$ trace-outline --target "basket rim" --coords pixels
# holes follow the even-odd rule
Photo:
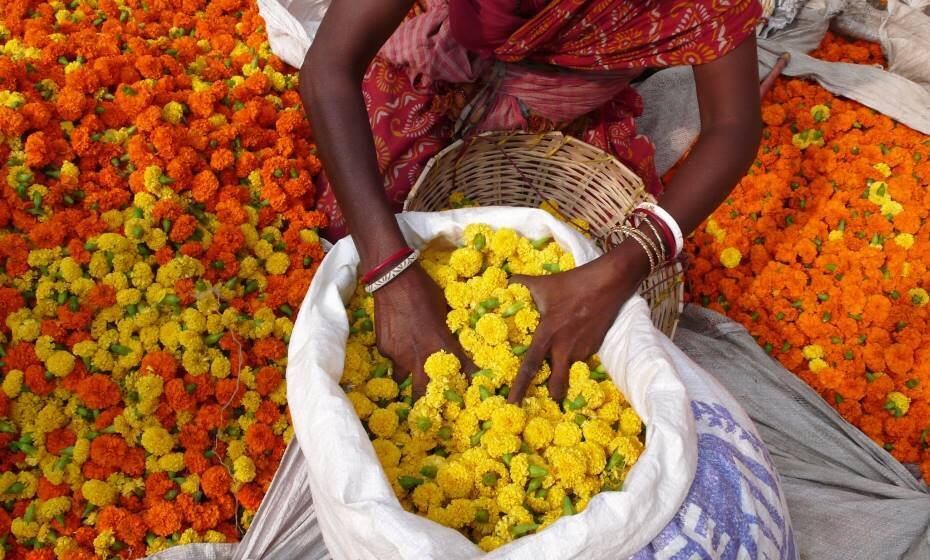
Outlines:
[[[536,139],[536,145],[550,139],[560,143],[553,153],[559,151],[563,146],[572,145],[589,151],[608,165],[616,166],[619,171],[628,173],[640,184],[640,191],[644,199],[653,202],[657,202],[655,197],[645,189],[641,178],[626,165],[608,151],[557,130],[539,133],[496,131],[488,131],[472,136],[467,139],[457,139],[432,156],[424,166],[404,201],[402,211],[407,212],[431,174],[436,165],[451,153],[461,150],[469,143],[477,139],[489,141],[505,141],[509,139],[522,140]],[[660,328],[669,338],[673,338],[686,304],[683,291],[684,285],[684,268],[681,262],[676,260],[672,265],[672,276],[678,285],[673,291],[677,300],[673,314],[669,319],[671,324],[666,326],[667,330]]]
[[[512,137],[538,138],[540,142],[547,138],[557,139],[564,145],[572,144],[594,151],[611,163],[628,172],[638,181],[642,182],[641,178],[631,169],[612,154],[600,148],[571,135],[556,130],[540,133],[496,131],[486,131],[466,139],[459,138],[432,156],[424,166],[414,184],[404,200],[402,211],[408,211],[409,205],[418,193],[435,164],[449,153],[458,150],[465,145],[466,140],[470,142],[476,139],[487,139],[493,137],[507,138]],[[643,188],[644,195],[651,201],[655,203],[655,197]]]

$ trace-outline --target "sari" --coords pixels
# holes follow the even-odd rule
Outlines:
[[[643,113],[642,99],[629,83],[646,69],[707,63],[727,54],[755,31],[763,9],[755,0],[427,0],[425,7],[406,19],[389,39],[369,67],[363,80],[363,95],[370,120],[378,162],[383,175],[385,192],[395,211],[400,211],[407,195],[429,159],[459,136],[493,130],[540,132],[559,129],[609,152],[640,176],[649,192],[660,197],[663,187],[654,166],[652,141],[636,132],[635,118]],[[319,175],[317,208],[329,216],[328,238],[335,239],[347,234],[345,223],[325,174]]]

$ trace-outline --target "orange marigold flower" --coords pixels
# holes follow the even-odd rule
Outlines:
[[[160,500],[150,505],[143,515],[143,519],[150,531],[156,535],[163,537],[170,536],[181,529],[181,519],[178,512],[172,503]]]
[[[209,468],[205,471],[201,477],[201,487],[205,495],[211,498],[217,498],[229,492],[232,478],[224,466],[217,465]]]
[[[110,377],[100,374],[92,374],[77,384],[76,393],[79,399],[89,408],[100,409],[115,405],[121,401],[121,396],[119,387]]]

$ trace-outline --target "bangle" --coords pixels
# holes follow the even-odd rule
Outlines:
[[[630,214],[631,219],[634,214],[644,214],[640,219],[640,222],[644,222],[652,232],[655,237],[655,243],[658,245],[657,250],[657,255],[661,264],[667,261],[666,245],[663,242],[663,233],[661,235],[647,214],[646,216],[644,212],[635,212]],[[640,223],[633,223],[634,227],[638,228]],[[633,222],[632,218],[630,221]]]
[[[663,245],[663,261],[669,260],[668,255],[674,251],[675,247],[674,235],[669,227],[655,214],[648,210],[641,208],[635,208],[630,215],[640,215],[642,221],[644,221],[654,233],[656,237]],[[658,225],[658,230],[655,226]]]
[[[622,226],[618,229],[621,233],[626,234],[627,238],[631,238],[640,245],[646,254],[650,264],[650,275],[656,270],[657,264],[657,260],[654,254],[655,247],[651,240],[647,241],[648,237],[642,232],[634,228],[631,228],[627,226]]]
[[[413,250],[407,257],[390,270],[384,275],[376,280],[365,286],[365,291],[370,294],[373,293],[394,279],[419,259],[419,251]]]
[[[407,257],[415,251],[408,247],[404,247],[391,255],[379,264],[372,268],[363,275],[361,279],[361,284],[369,284],[387,269],[392,264],[399,260]]]
[[[642,208],[655,214],[671,231],[673,235],[674,243],[670,252],[670,258],[676,258],[683,248],[683,235],[679,226],[673,217],[669,213],[659,206],[655,204],[647,202],[642,202],[635,208]]]

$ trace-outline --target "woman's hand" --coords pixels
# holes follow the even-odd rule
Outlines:
[[[413,373],[413,390],[415,398],[425,393],[428,379],[423,369],[426,359],[434,352],[444,350],[457,356],[461,362],[463,371],[469,374],[474,372],[474,367],[449,329],[446,323],[447,306],[442,290],[419,265],[413,265],[374,294],[375,306],[375,326],[378,348],[381,354],[391,359],[394,365],[393,377],[398,383]]]
[[[544,359],[549,357],[552,371],[548,383],[549,395],[558,402],[564,398],[567,390],[569,368],[573,362],[585,360],[597,352],[623,304],[633,295],[648,272],[649,267],[646,255],[638,245],[629,240],[599,259],[573,270],[550,276],[531,277],[527,276],[514,276],[510,281],[525,284],[530,290],[542,317],[508,397],[509,403],[520,403]]]

